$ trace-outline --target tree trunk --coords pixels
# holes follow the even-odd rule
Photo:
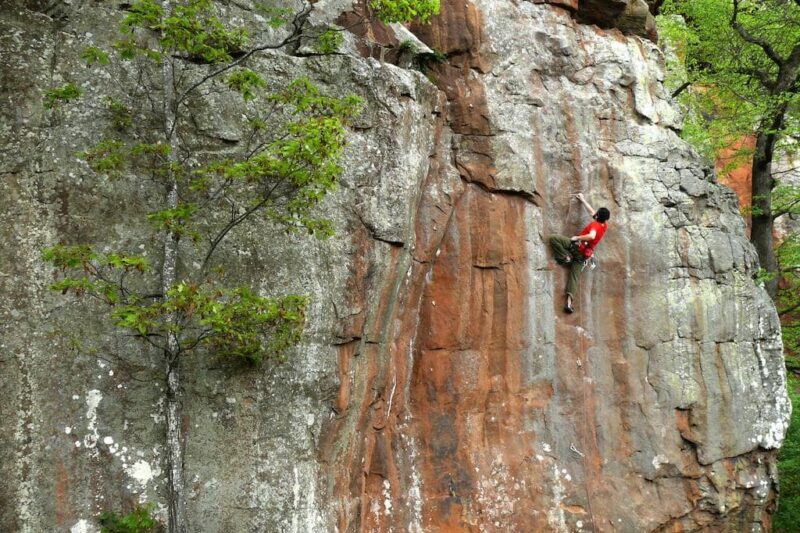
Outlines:
[[[166,430],[168,486],[168,533],[186,533],[184,470],[184,447],[182,431],[182,385],[181,381],[178,340],[174,334],[169,334],[167,342],[167,348],[164,354],[167,391],[166,396]],[[177,105],[175,83],[174,60],[169,58],[164,60],[162,67],[164,96],[164,123],[165,141],[170,148],[169,159],[170,163],[177,163],[179,145],[175,132],[177,125]],[[179,235],[167,231],[164,241],[164,260],[162,268],[162,292],[165,298],[167,293],[176,282]],[[166,204],[168,209],[174,209],[178,204],[178,182],[171,168],[168,175]],[[162,0],[161,4],[165,14],[171,13],[171,0]]]
[[[183,466],[184,449],[182,431],[182,392],[178,341],[174,333],[168,336],[168,346],[164,353],[167,390],[166,399],[166,426],[167,454],[169,506],[169,533],[182,533],[186,532],[184,483]],[[178,236],[170,232],[165,236],[164,251],[164,262],[162,270],[162,288],[164,295],[175,284],[178,247]],[[168,208],[175,208],[177,204],[177,182],[171,173],[170,191],[167,198]],[[170,145],[174,144],[174,139],[169,139]]]
[[[184,451],[182,432],[182,397],[179,361],[176,360],[175,364],[168,369],[167,382],[167,395],[166,406],[168,482],[168,503],[169,533],[182,533],[186,532],[183,459]]]
[[[765,285],[767,291],[771,298],[775,299],[777,292],[779,270],[774,248],[773,235],[774,216],[772,211],[771,194],[775,184],[771,170],[775,147],[778,137],[778,132],[783,128],[786,109],[785,104],[777,112],[775,117],[768,123],[762,125],[756,139],[756,143],[752,166],[752,203],[753,209],[751,233],[751,241],[756,249],[760,262],[761,268],[773,275],[772,279],[768,280]]]
[[[186,532],[185,519],[185,503],[183,471],[183,437],[181,433],[182,403],[182,392],[178,340],[174,334],[169,334],[168,344],[164,354],[167,386],[166,408],[167,414],[167,428],[166,435],[168,452],[167,456],[169,475],[169,533],[182,533]],[[162,291],[165,296],[175,283],[179,236],[169,231],[165,236],[164,249],[164,261],[162,271]],[[178,203],[178,185],[174,175],[170,172],[170,190],[167,197],[167,208],[174,209]],[[167,141],[173,147],[171,159],[175,159],[175,140],[172,135]]]

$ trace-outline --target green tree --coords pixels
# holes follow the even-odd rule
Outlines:
[[[186,531],[183,462],[184,441],[181,432],[182,387],[181,360],[191,353],[256,363],[264,358],[283,359],[302,334],[307,298],[303,296],[264,297],[245,286],[228,286],[213,264],[216,250],[233,229],[260,216],[287,231],[304,231],[323,238],[331,234],[331,223],[314,215],[314,207],[332,190],[342,170],[338,164],[345,141],[345,124],[359,111],[358,97],[327,97],[307,79],[299,79],[276,91],[265,93],[266,81],[247,65],[262,51],[286,47],[321,34],[305,28],[313,3],[296,13],[269,10],[271,25],[289,27],[281,42],[251,43],[246,29],[229,27],[216,16],[212,0],[134,0],[120,24],[121,38],[113,44],[113,52],[89,46],[82,56],[89,68],[138,70],[140,83],[132,100],[144,103],[136,114],[124,104],[125,93],[105,96],[105,110],[113,131],[80,155],[94,171],[116,179],[152,179],[164,190],[163,208],[147,215],[153,229],[163,240],[159,272],[153,272],[148,257],[124,252],[101,252],[86,244],[61,244],[45,250],[42,257],[56,267],[58,280],[51,287],[60,292],[89,297],[108,306],[110,321],[162,355],[166,396],[166,425],[169,532]],[[205,156],[191,135],[193,119],[205,112],[199,92],[209,87],[252,102],[247,139],[221,159]],[[69,84],[45,93],[45,106],[67,105],[81,96],[80,87]],[[195,256],[201,260],[198,268],[189,266]],[[328,36],[322,46],[329,50],[332,45]]]
[[[673,44],[683,62],[687,79],[679,91],[682,101],[691,110],[684,134],[711,153],[749,135],[755,136],[755,150],[744,155],[752,159],[752,221],[751,238],[763,267],[770,275],[765,285],[770,295],[776,298],[779,270],[773,239],[774,219],[789,213],[797,213],[800,195],[797,187],[780,187],[772,172],[772,163],[784,150],[793,150],[798,132],[800,79],[800,0],[666,0],[661,7],[660,23],[663,36]],[[774,201],[776,194],[783,196],[783,202]],[[680,15],[680,21],[669,15]]]
[[[786,440],[780,451],[779,474],[781,482],[781,497],[773,525],[776,533],[796,533],[800,524],[800,382],[797,378],[790,376],[788,383],[788,390],[793,409],[793,415],[787,433]]]

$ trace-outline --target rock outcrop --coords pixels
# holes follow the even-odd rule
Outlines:
[[[344,55],[299,57],[272,51],[253,65],[276,85],[305,74],[334,94],[356,93],[365,98],[365,111],[352,130],[341,187],[323,206],[335,222],[337,235],[325,242],[275,234],[264,224],[237,235],[223,250],[231,272],[269,293],[292,289],[312,297],[306,340],[287,364],[234,374],[195,360],[188,363],[184,424],[190,531],[768,531],[776,500],[775,451],[782,441],[789,415],[778,320],[773,305],[753,279],[758,266],[732,191],[716,183],[713,169],[678,138],[681,120],[661,84],[664,66],[657,46],[620,21],[647,3],[630,1],[558,2],[442,0],[442,14],[411,33],[447,59],[419,58],[424,74],[388,64],[396,57],[378,50],[403,41],[390,27],[377,45],[368,30],[347,37]],[[99,512],[145,500],[164,505],[162,385],[115,355],[136,349],[129,339],[110,335],[93,308],[70,304],[46,290],[52,274],[40,261],[40,249],[61,241],[122,245],[158,254],[157,243],[145,241],[143,216],[163,194],[153,183],[94,178],[74,154],[103,134],[91,102],[115,86],[136,82],[79,67],[81,49],[110,37],[95,21],[117,16],[114,7],[78,2],[58,24],[20,5],[3,6],[0,25],[2,225],[6,244],[0,252],[3,329],[0,382],[6,401],[0,404],[0,530],[93,532]],[[589,219],[569,194],[583,190],[592,204],[611,208],[611,228],[597,252],[599,267],[584,273],[575,316],[560,313],[566,273],[550,258],[546,236],[575,233]],[[214,115],[196,120],[194,135],[213,151],[238,142],[241,102],[214,102]],[[42,109],[42,92],[67,80],[81,84],[88,97],[55,112]],[[350,1],[319,2],[317,24],[353,16]]]

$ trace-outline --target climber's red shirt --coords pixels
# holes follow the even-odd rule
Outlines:
[[[595,236],[593,240],[589,241],[580,241],[578,247],[579,249],[586,259],[592,257],[594,249],[603,237],[607,229],[608,225],[607,223],[603,223],[593,220],[581,231],[580,236],[588,235],[590,233],[594,230],[595,232]]]

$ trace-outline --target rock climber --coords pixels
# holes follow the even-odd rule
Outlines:
[[[578,235],[570,237],[559,235],[552,235],[549,239],[556,261],[570,269],[566,289],[566,300],[564,311],[568,313],[574,313],[573,298],[578,287],[579,277],[588,262],[592,257],[595,248],[603,237],[607,229],[610,212],[607,208],[602,207],[595,211],[581,193],[574,195],[582,203],[584,207],[591,215],[594,220],[584,227]]]

